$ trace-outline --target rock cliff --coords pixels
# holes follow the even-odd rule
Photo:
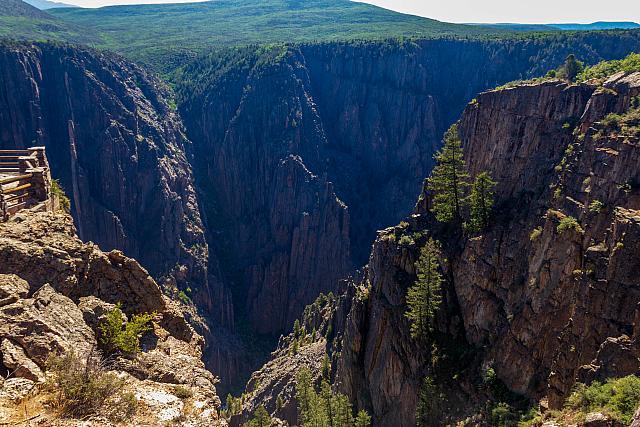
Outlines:
[[[117,249],[140,262],[165,291],[177,300],[179,295],[190,306],[190,299],[197,308],[188,310],[188,318],[207,338],[207,360],[211,368],[226,378],[238,372],[238,368],[222,369],[233,365],[234,353],[243,351],[227,331],[234,322],[230,296],[221,283],[215,254],[209,254],[190,164],[186,151],[190,143],[185,135],[168,88],[155,76],[115,55],[82,48],[47,43],[35,44],[1,42],[0,50],[0,148],[12,149],[35,145],[46,145],[53,178],[57,179],[71,200],[71,211],[81,239],[94,242],[105,250]]]
[[[343,351],[337,362],[337,379],[342,390],[353,396],[356,404],[371,409],[376,425],[415,425],[415,408],[422,378],[427,374],[457,391],[450,397],[444,420],[461,420],[473,412],[485,390],[478,378],[490,367],[509,390],[534,400],[546,398],[550,407],[558,409],[576,381],[587,382],[638,373],[637,306],[639,281],[637,252],[638,214],[638,96],[640,92],[640,73],[618,73],[603,81],[569,84],[554,80],[520,85],[484,93],[466,107],[459,123],[468,166],[473,175],[486,170],[497,180],[495,214],[491,226],[477,236],[463,236],[435,222],[428,211],[429,195],[422,195],[413,213],[402,225],[381,232],[373,248],[367,271],[370,288],[368,301],[353,304],[343,332]],[[443,265],[446,277],[445,304],[437,318],[438,347],[454,340],[472,356],[454,370],[456,381],[452,384],[449,370],[433,371],[434,351],[419,347],[409,336],[404,297],[415,276],[414,264],[425,232],[443,241],[447,262]]]
[[[118,251],[103,253],[94,243],[82,243],[76,235],[71,216],[59,213],[38,213],[23,211],[6,223],[0,224],[0,368],[3,374],[0,384],[0,419],[2,423],[17,424],[27,419],[42,425],[76,425],[77,421],[59,419],[47,396],[52,391],[42,385],[49,380],[52,357],[74,354],[83,359],[97,351],[102,323],[107,313],[120,303],[123,311],[128,317],[142,313],[154,313],[153,328],[142,337],[141,352],[133,359],[117,357],[106,366],[122,379],[124,389],[135,396],[138,409],[131,422],[155,425],[180,420],[196,425],[227,425],[217,417],[220,404],[214,384],[218,381],[204,366],[201,358],[204,341],[189,325],[174,303],[162,294],[160,287],[137,262]],[[98,416],[90,425],[113,425]]]
[[[178,80],[180,112],[193,145],[194,171],[210,247],[223,260],[222,271],[234,293],[235,311],[261,333],[276,334],[286,331],[305,305],[313,301],[318,293],[338,290],[338,280],[354,267],[365,263],[377,230],[397,222],[411,211],[424,177],[428,174],[442,134],[477,93],[507,81],[538,75],[558,65],[570,51],[590,63],[608,57],[619,57],[640,46],[636,34],[621,35],[615,48],[608,37],[504,40],[498,41],[427,40],[401,43],[337,43],[237,49],[202,58],[181,69]]]
[[[46,44],[3,44],[0,49],[0,148],[12,149],[35,145],[46,145],[53,175],[69,195],[80,238],[94,241],[104,250],[118,249],[139,260],[162,285],[167,280],[182,289],[192,286],[198,294],[195,298],[204,307],[211,305],[212,293],[208,287],[208,252],[192,180],[191,168],[183,150],[188,143],[177,116],[169,107],[167,90],[162,83],[143,70],[113,55],[98,53],[87,49]]]

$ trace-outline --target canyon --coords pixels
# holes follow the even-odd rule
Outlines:
[[[140,262],[169,296],[181,300],[181,311],[207,342],[204,358],[210,370],[222,378],[221,391],[236,387],[263,361],[277,339],[320,293],[340,292],[348,288],[341,280],[366,263],[377,231],[397,222],[412,211],[443,133],[477,93],[508,81],[540,75],[560,64],[569,52],[590,63],[622,57],[640,47],[640,37],[633,31],[597,34],[501,40],[422,40],[407,42],[350,42],[232,49],[194,61],[180,69],[173,78],[174,91],[150,72],[116,55],[75,46],[4,42],[0,54],[0,148],[46,145],[52,172],[71,198],[71,209],[80,239],[97,243],[105,252],[116,248]]]

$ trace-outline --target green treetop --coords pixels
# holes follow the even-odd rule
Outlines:
[[[440,246],[438,242],[430,238],[421,250],[421,254],[416,263],[417,279],[415,283],[409,288],[406,298],[408,309],[405,315],[411,323],[410,331],[413,338],[425,338],[432,329],[432,323],[442,299],[440,291],[443,279],[439,269]]]
[[[468,186],[468,174],[466,170],[461,142],[458,133],[458,128],[455,123],[445,134],[443,147],[435,156],[436,164],[428,180],[428,188],[433,194],[433,200],[432,211],[439,222],[460,222],[462,217],[462,209],[466,203],[465,192]]]
[[[264,406],[259,406],[257,410],[255,411],[253,419],[247,423],[247,427],[270,427],[271,423],[271,419],[267,411]]]
[[[371,418],[367,413],[366,411],[362,410],[360,410],[357,415],[355,422],[355,426],[358,427],[369,427],[371,424]]]
[[[483,172],[477,175],[472,185],[469,199],[470,209],[470,219],[469,228],[473,231],[480,231],[488,225],[490,213],[494,203],[494,190],[496,183],[487,172]]]
[[[574,54],[570,54],[565,60],[564,64],[560,67],[557,73],[558,77],[565,79],[571,82],[575,81],[577,76],[584,70],[584,64],[580,61],[578,61]]]

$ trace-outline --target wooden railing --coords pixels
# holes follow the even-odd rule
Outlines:
[[[17,212],[23,209],[41,205],[46,209],[51,197],[51,181],[49,168],[44,147],[35,147],[25,150],[0,150],[0,221],[5,221]]]

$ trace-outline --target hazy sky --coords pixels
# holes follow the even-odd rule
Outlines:
[[[536,0],[532,3],[514,0],[367,0],[367,2],[402,12],[414,14],[450,22],[507,22],[540,23],[574,22],[585,23],[601,20],[610,21],[640,21],[640,0]],[[195,0],[57,0],[85,7],[94,7],[118,4],[164,3],[191,2]]]

